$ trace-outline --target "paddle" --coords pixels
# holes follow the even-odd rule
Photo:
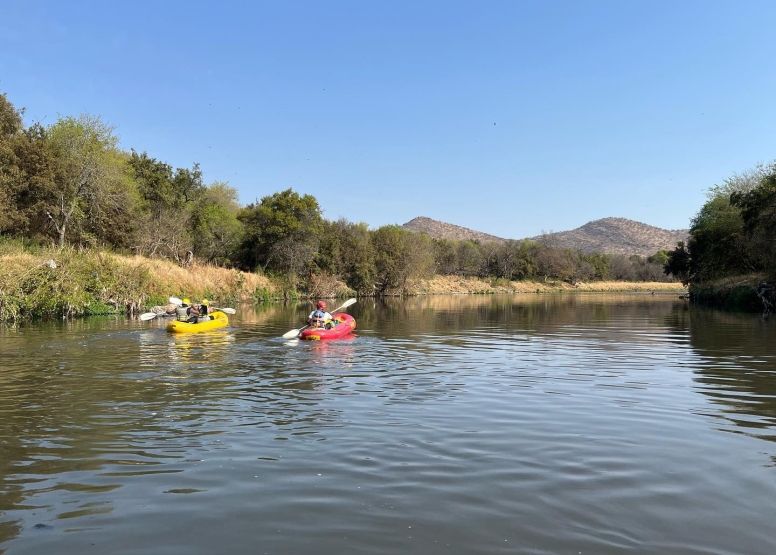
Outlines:
[[[286,333],[281,336],[285,339],[289,339],[293,338],[297,336],[304,330],[310,327],[309,323],[308,325],[298,329],[293,329]],[[344,302],[340,307],[333,310],[332,314],[352,305],[357,302],[357,298],[352,298]]]
[[[140,315],[139,318],[142,321],[147,321],[156,318],[159,314],[152,312],[148,312]],[[233,308],[213,308],[212,311],[220,311],[232,315],[236,314],[236,310]],[[171,304],[179,305],[184,304],[182,300],[175,297],[171,297],[168,299]]]
[[[213,311],[220,311],[232,315],[236,314],[236,310],[232,308],[212,308]],[[184,304],[182,300],[176,297],[169,297],[168,301],[172,304],[180,305]],[[149,319],[151,318],[146,318]]]

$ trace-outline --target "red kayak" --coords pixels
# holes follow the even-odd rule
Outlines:
[[[341,338],[352,332],[356,326],[356,322],[354,318],[348,314],[344,313],[338,313],[333,316],[332,323],[335,325],[330,329],[325,329],[319,328],[302,330],[299,336],[300,339],[315,340],[328,340]]]

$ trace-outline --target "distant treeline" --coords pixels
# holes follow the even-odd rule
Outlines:
[[[360,295],[377,295],[404,291],[412,279],[441,274],[520,280],[538,278],[573,282],[585,280],[672,281],[664,270],[670,252],[661,250],[650,257],[592,254],[556,246],[551,238],[494,243],[437,239],[393,225],[372,230],[364,223],[325,220],[316,198],[286,189],[241,207],[236,190],[224,182],[203,183],[199,165],[176,169],[144,152],[120,150],[113,128],[95,116],[61,117],[48,127],[37,122],[25,128],[21,112],[2,93],[0,103],[0,237],[5,242],[16,241],[29,248],[40,245],[108,250],[169,259],[185,264],[192,258],[219,266],[261,272],[279,278],[289,290],[325,294],[339,279]]]
[[[680,243],[670,255],[665,270],[682,280],[684,284],[697,285],[732,277],[750,274],[762,274],[767,279],[776,280],[776,161],[768,164],[759,164],[752,169],[732,176],[719,185],[712,186],[707,193],[707,201],[692,220],[687,243]]]

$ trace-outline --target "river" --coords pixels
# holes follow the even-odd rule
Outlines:
[[[165,321],[104,318],[0,327],[0,554],[347,554],[655,554],[774,555],[776,546],[776,319],[698,309],[670,294],[547,294],[539,295],[467,295],[360,301],[347,309],[357,320],[356,336],[328,343],[280,339],[287,330],[301,326],[310,305],[239,306],[226,330],[177,337],[164,331]]]

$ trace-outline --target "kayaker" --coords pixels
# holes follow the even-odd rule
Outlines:
[[[199,315],[201,320],[209,320],[213,318],[213,317],[208,316],[209,308],[209,299],[203,299],[199,307]]]
[[[321,300],[317,302],[316,308],[308,317],[308,324],[314,328],[325,328],[330,329],[331,325],[332,315],[326,311],[326,305],[325,301]]]
[[[188,318],[186,321],[189,323],[197,323],[199,318],[202,313],[202,305],[193,304],[187,308],[187,312]],[[207,308],[205,305],[204,309],[206,315]]]

